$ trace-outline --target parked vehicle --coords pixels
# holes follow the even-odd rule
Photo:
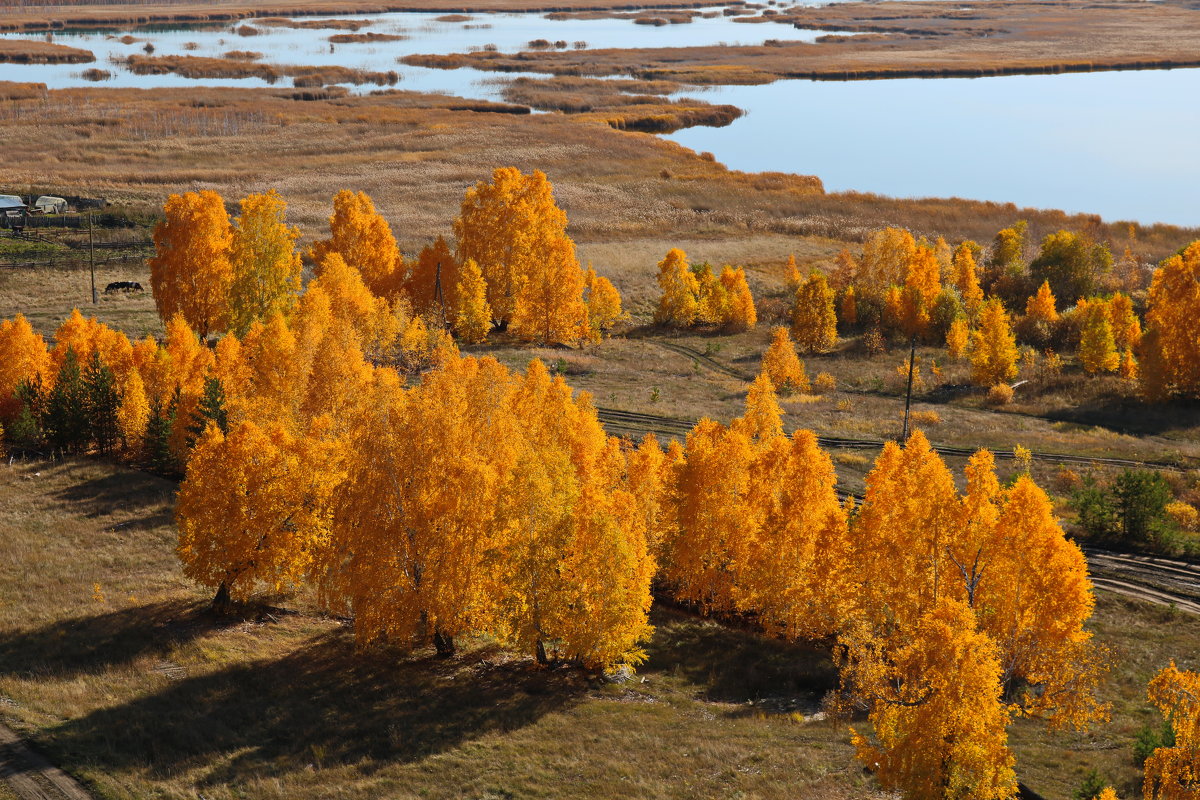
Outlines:
[[[68,212],[68,203],[64,198],[44,195],[38,197],[33,204],[32,209],[35,213],[52,214],[60,214]]]

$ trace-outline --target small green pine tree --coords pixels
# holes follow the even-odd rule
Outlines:
[[[90,437],[90,429],[85,402],[85,387],[77,357],[73,348],[69,348],[53,388],[46,401],[41,425],[46,437],[53,449],[64,452],[78,452],[86,447]]]
[[[188,437],[187,441],[189,450],[203,433],[209,422],[215,422],[223,434],[228,434],[229,430],[227,411],[225,407],[225,396],[222,383],[218,377],[209,375],[205,381],[203,393],[188,425]]]
[[[89,427],[89,438],[94,441],[102,454],[109,454],[119,435],[118,410],[120,406],[120,394],[117,388],[115,378],[110,368],[102,362],[98,352],[95,352],[83,375],[84,395],[84,405]]]
[[[152,402],[143,443],[145,453],[144,458],[151,471],[167,476],[177,475],[180,471],[169,444],[171,432],[174,425],[180,398],[178,387],[174,396],[169,404],[165,407],[157,400]]]

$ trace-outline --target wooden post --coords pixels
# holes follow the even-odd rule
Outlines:
[[[98,304],[98,296],[96,287],[94,265],[93,223],[92,217],[94,212],[89,212],[88,217],[89,223],[88,227],[89,235],[89,260],[91,284],[92,303],[94,305]]]
[[[910,362],[908,372],[907,389],[901,443],[906,442],[908,438],[911,400],[915,362],[915,334],[910,341]]]

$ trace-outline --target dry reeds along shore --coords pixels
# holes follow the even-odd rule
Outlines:
[[[755,84],[786,78],[841,80],[916,77],[972,77],[1130,69],[1153,69],[1200,66],[1200,30],[1194,10],[1173,4],[1125,3],[1102,5],[1085,0],[1064,0],[1050,4],[998,0],[966,10],[940,2],[839,3],[826,6],[763,10],[759,15],[748,6],[736,10],[735,21],[757,27],[752,36],[766,40],[762,45],[640,48],[566,51],[562,48],[533,48],[513,55],[490,52],[447,54],[417,54],[406,57],[405,63],[436,68],[470,67],[501,72],[519,71],[579,76],[628,75],[650,80],[671,80],[693,84]],[[770,37],[774,25],[808,29],[857,32],[864,35],[826,35],[809,44]],[[674,18],[662,15],[634,19],[648,25],[683,20],[682,12]],[[575,15],[561,12],[552,16],[623,16],[622,12],[593,12]]]
[[[67,46],[47,41],[19,39],[0,39],[0,63],[31,64],[91,63],[96,60],[94,54],[89,50]]]
[[[320,66],[273,65],[254,62],[262,54],[244,51],[231,51],[226,58],[217,58],[194,56],[168,56],[130,55],[123,62],[124,66],[136,74],[163,74],[172,73],[191,78],[259,78],[272,83],[289,76],[297,87],[317,87],[343,83],[360,84],[393,85],[400,79],[396,71],[370,71],[334,65]]]

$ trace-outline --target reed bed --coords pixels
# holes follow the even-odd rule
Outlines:
[[[381,72],[349,68],[337,65],[317,66],[276,65],[259,63],[245,58],[216,58],[193,56],[143,56],[134,54],[127,57],[123,63],[131,71],[137,74],[176,74],[190,78],[259,78],[272,84],[286,77],[292,77],[295,87],[317,87],[335,84],[360,84],[394,85],[400,77],[396,71]]]
[[[88,50],[45,41],[18,39],[0,39],[0,63],[33,64],[90,63],[96,60],[94,54]]]

